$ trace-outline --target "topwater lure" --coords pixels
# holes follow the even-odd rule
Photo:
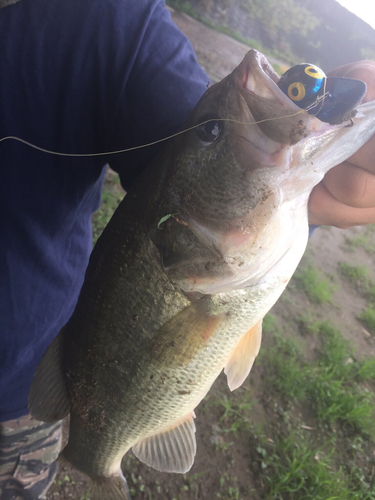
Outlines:
[[[302,63],[292,67],[283,74],[278,83],[279,88],[299,107],[305,109],[322,121],[333,124],[340,123],[354,116],[352,109],[360,103],[366,92],[366,84],[359,80],[337,77],[327,77],[321,69],[314,65],[306,63]]]

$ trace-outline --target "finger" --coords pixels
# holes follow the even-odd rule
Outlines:
[[[360,167],[370,173],[375,174],[375,135],[370,138],[368,142],[364,144],[361,148],[348,159],[349,162],[354,165]]]
[[[375,61],[365,61],[367,60],[345,65],[335,69],[329,74],[331,75],[357,79],[364,81],[367,85],[367,92],[362,102],[367,102],[375,99]],[[366,170],[375,174],[375,136],[374,136],[350,158],[350,162]]]
[[[348,162],[345,162],[340,165],[331,169],[325,176],[323,180],[323,184],[334,198],[341,203],[358,208],[370,208],[375,207],[375,176],[367,171]]]
[[[328,76],[336,76],[361,80],[365,82],[367,86],[367,92],[362,102],[367,102],[375,99],[375,61],[364,60],[341,66],[329,72]],[[375,159],[375,135],[361,149],[350,158],[350,162],[361,167],[366,170],[375,173],[375,161],[372,161],[373,157]]]
[[[323,184],[321,183],[315,187],[310,196],[309,203],[309,223],[319,225],[331,225],[343,229],[349,228],[358,225],[363,225],[375,223],[375,208],[354,208],[346,205],[336,200]]]

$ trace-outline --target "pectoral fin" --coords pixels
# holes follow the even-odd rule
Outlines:
[[[191,362],[196,356],[198,352],[205,348],[207,344],[226,320],[225,314],[221,314],[213,315],[207,306],[209,306],[209,301],[204,298],[186,307],[164,324],[156,333],[147,347],[147,351],[152,354],[152,358],[160,363],[166,363],[170,366],[178,366],[179,368]]]
[[[189,414],[187,417],[173,426],[160,433],[144,439],[136,444],[132,449],[137,458],[146,464],[160,471],[167,472],[185,473],[193,466],[196,451],[195,426],[193,418],[193,414]]]
[[[232,353],[226,364],[224,371],[227,376],[228,385],[231,391],[235,390],[242,385],[249,373],[253,365],[255,359],[259,352],[261,343],[262,329],[262,320],[257,324],[243,336]]]

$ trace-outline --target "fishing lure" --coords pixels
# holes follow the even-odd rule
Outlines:
[[[340,123],[354,116],[352,109],[360,103],[366,92],[366,84],[359,80],[337,77],[327,77],[321,69],[314,65],[306,63],[302,63],[292,67],[283,74],[278,83],[279,88],[299,107],[305,109],[322,121],[333,124]]]

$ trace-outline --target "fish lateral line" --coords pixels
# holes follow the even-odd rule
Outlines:
[[[64,157],[92,157],[114,155],[128,152],[152,146],[176,137],[212,121],[214,120],[211,118],[178,132],[158,140],[148,143],[123,149],[112,151],[93,153],[70,153],[53,151],[39,146],[20,137],[11,135],[0,138],[0,143],[9,140],[15,140],[31,148],[44,153]],[[255,125],[270,121],[274,121],[287,118],[292,117],[305,112],[305,109],[301,109],[294,114],[271,118],[266,118],[262,120],[251,122],[246,122],[237,120],[230,118],[216,118],[214,121],[223,121],[235,123],[242,125]]]

